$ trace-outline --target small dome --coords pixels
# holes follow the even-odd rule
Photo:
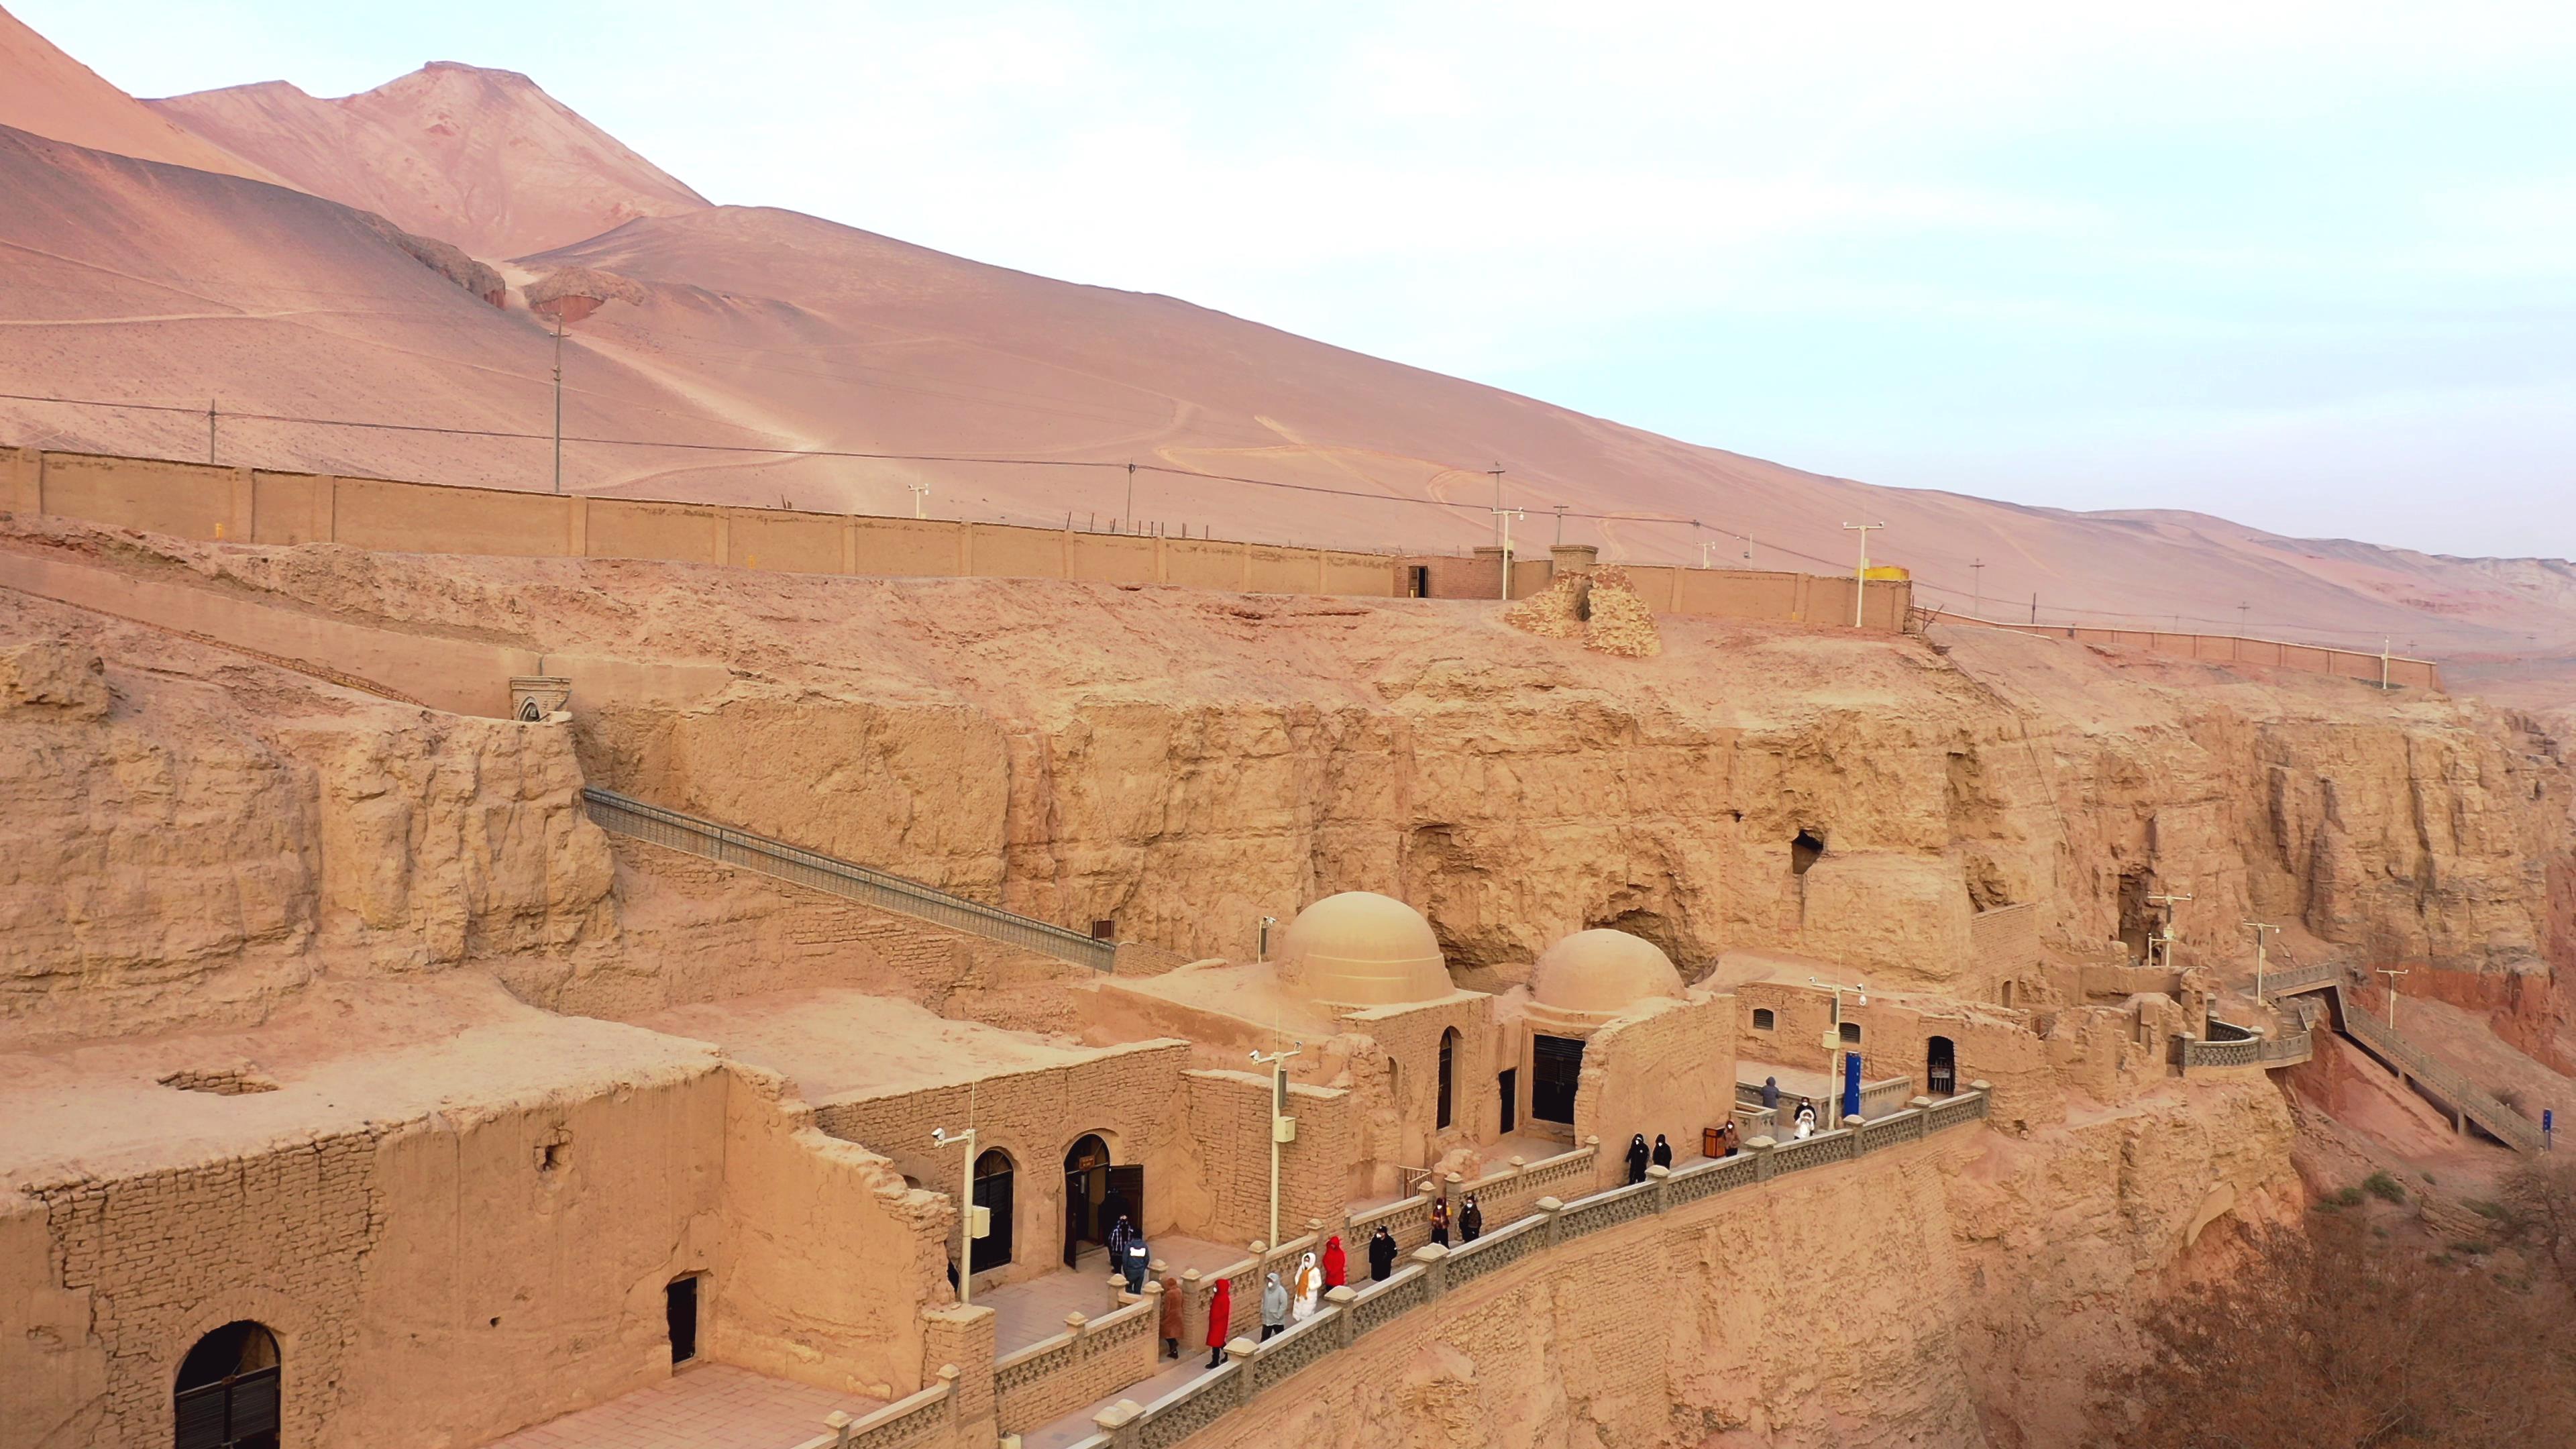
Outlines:
[[[1374,892],[1354,891],[1329,896],[1308,906],[1293,919],[1282,941],[1283,975],[1316,1001],[1349,1006],[1379,1006],[1437,999],[1455,990],[1431,927],[1421,914],[1400,901]]]
[[[1681,997],[1684,983],[1665,952],[1642,938],[1612,929],[1588,929],[1559,940],[1539,957],[1532,970],[1530,989],[1535,1002],[1561,1010],[1594,1014],[1616,1014],[1644,997]]]

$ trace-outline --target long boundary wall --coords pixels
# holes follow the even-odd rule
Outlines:
[[[2436,661],[2249,637],[2080,626],[2016,624],[1943,615],[1936,622],[1947,621],[2105,646],[2135,649],[2215,663],[2263,665],[2350,678],[2372,683],[2442,692],[2444,687]]]
[[[1445,598],[1500,592],[1499,560],[1443,559],[1221,540],[1106,534],[1013,525],[534,493],[0,446],[0,508],[203,540],[272,545],[329,542],[394,552],[648,559],[795,572],[934,577],[1022,577],[1175,585],[1260,593],[1406,597],[1413,567],[1437,563]],[[1631,566],[1631,580],[1658,612],[1850,626],[1855,579],[1790,573]],[[1863,628],[1900,632],[1912,598],[1906,581],[1869,582]],[[1515,597],[1544,587],[1551,565],[1525,556],[1514,567]]]

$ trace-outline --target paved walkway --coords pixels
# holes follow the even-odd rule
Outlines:
[[[1078,1312],[1093,1320],[1112,1310],[1106,1285],[1110,1269],[1105,1249],[1085,1248],[1074,1267],[978,1293],[972,1301],[995,1312],[996,1356],[1005,1355],[1064,1331],[1066,1315]],[[1175,1276],[1192,1268],[1205,1272],[1235,1263],[1248,1256],[1248,1246],[1230,1246],[1169,1234],[1150,1240],[1153,1256]]]
[[[821,1420],[835,1409],[859,1416],[883,1406],[882,1400],[827,1391],[722,1364],[708,1363],[682,1370],[666,1381],[531,1427],[492,1442],[486,1449],[785,1449],[826,1432]]]

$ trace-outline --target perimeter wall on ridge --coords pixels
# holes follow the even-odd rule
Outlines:
[[[2105,646],[2133,649],[2217,663],[2261,665],[2350,678],[2374,684],[2444,691],[2439,666],[2435,661],[2291,642],[2234,636],[2080,626],[2016,624],[1961,618],[1955,622]]]
[[[1186,586],[1259,593],[1406,597],[1423,578],[1438,598],[1496,597],[1501,592],[1500,558],[1414,556],[1206,539],[1107,534],[1013,525],[521,492],[0,446],[0,508],[203,540],[270,545],[331,542],[390,552],[644,559],[796,572],[932,577],[1025,577]],[[1846,626],[1853,620],[1853,578],[1792,573],[1630,566],[1631,582],[1658,612]],[[1861,627],[1890,634],[1902,629],[1911,599],[1910,583],[1871,580]],[[1514,561],[1512,594],[1519,598],[1546,586],[1554,567],[1547,558],[1524,555]]]

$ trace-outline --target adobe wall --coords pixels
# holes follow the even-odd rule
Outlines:
[[[1367,1035],[1379,1047],[1375,1062],[1354,1061],[1354,1148],[1351,1193],[1355,1198],[1382,1197],[1399,1190],[1398,1169],[1429,1166],[1451,1147],[1492,1139],[1498,1133],[1500,1105],[1496,1089],[1495,1034],[1490,1025],[1490,998],[1463,992],[1450,1000],[1353,1012],[1343,1020],[1350,1031]],[[1448,1129],[1437,1128],[1438,1056],[1442,1034],[1454,1029],[1452,1120]]]
[[[1697,991],[1690,999],[1643,1002],[1595,1032],[1586,1044],[1574,1108],[1575,1141],[1598,1137],[1597,1187],[1625,1181],[1625,1153],[1633,1134],[1667,1137],[1679,1158],[1698,1152],[1702,1129],[1730,1122],[1734,1109],[1734,996]]]
[[[932,1129],[978,1128],[977,1152],[1001,1150],[1014,1162],[1013,1262],[1009,1270],[991,1270],[978,1282],[1006,1282],[1059,1269],[1066,1216],[1064,1158],[1079,1137],[1096,1133],[1108,1144],[1112,1164],[1145,1166],[1143,1225],[1149,1237],[1173,1230],[1202,1234],[1190,1180],[1195,1164],[1191,1135],[1174,1105],[1182,1097],[1181,1075],[1192,1049],[1186,1041],[1151,1041],[1110,1048],[1078,1063],[982,1076],[969,1083],[834,1097],[815,1108],[815,1124],[826,1133],[881,1153],[926,1189],[954,1198],[967,1168],[962,1148],[934,1146]],[[944,1286],[945,1256],[934,1266]],[[952,1229],[941,1252],[954,1250]]]
[[[0,507],[202,540],[284,545],[327,541],[391,552],[645,559],[798,572],[937,577],[1028,577],[1185,586],[1265,593],[1405,597],[1413,567],[1427,569],[1434,599],[1501,599],[1499,556],[1397,555],[1232,541],[1108,535],[1026,526],[545,494],[0,446]],[[1640,592],[1657,612],[1849,626],[1853,580],[1831,576],[1654,566],[1631,568]],[[1871,581],[1862,628],[1893,633],[1905,624],[1912,591],[1905,581]],[[1526,549],[1513,558],[1511,598],[1545,588],[1555,568],[1543,549]]]
[[[1864,1007],[1848,992],[1843,999],[1843,1021],[1860,1026],[1864,1081],[1906,1078],[1916,1094],[1927,1092],[1927,1042],[1935,1035],[1951,1038],[1958,1085],[1981,1079],[1990,1083],[1991,1118],[2025,1123],[2059,1121],[2064,1115],[2063,1090],[2051,1067],[2070,1060],[2070,1043],[2094,1027],[2079,1021],[2080,1011],[2061,1012],[2052,1038],[2034,1037],[2028,1013],[1955,1002],[1922,1005],[1873,993]],[[1828,1051],[1822,1039],[1834,1030],[1832,994],[1804,985],[1752,981],[1735,986],[1733,1051],[1741,1059],[1838,1074],[1844,1046]],[[1760,1031],[1752,1025],[1757,1007],[1774,1012],[1774,1028]],[[2121,1057],[2115,1042],[2108,1052],[2113,1062]],[[2133,1079],[2120,1090],[2136,1090]]]
[[[2112,647],[2133,649],[2215,663],[2254,664],[2360,680],[2374,685],[2444,691],[2438,662],[2321,646],[2245,637],[2147,630],[2008,623],[1961,619],[1966,624]]]
[[[170,1442],[172,1386],[180,1359],[204,1332],[243,1317],[268,1325],[281,1343],[285,1443],[474,1444],[669,1376],[664,1285],[702,1271],[702,1344],[709,1357],[836,1389],[911,1388],[922,1358],[916,1308],[936,1282],[945,1203],[906,1200],[881,1160],[795,1129],[770,1092],[729,1067],[665,1068],[605,1094],[443,1114],[135,1176],[76,1179],[35,1188],[0,1220],[0,1383],[0,1442],[56,1449],[162,1449]]]
[[[1268,1238],[1270,1078],[1245,1072],[1192,1070],[1183,1073],[1187,1129],[1196,1157],[1196,1176],[1184,1186],[1185,1221],[1197,1222],[1193,1234],[1216,1242],[1243,1243]],[[1347,1207],[1346,1185],[1356,1146],[1349,1091],[1292,1083],[1290,1112],[1298,1119],[1297,1140],[1280,1148],[1280,1230],[1283,1241],[1300,1235],[1309,1219],[1337,1222]]]

